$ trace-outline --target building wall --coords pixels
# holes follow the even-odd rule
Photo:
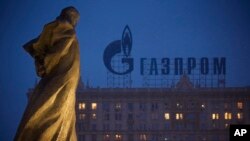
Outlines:
[[[229,125],[232,124],[250,124],[250,102],[250,89],[244,88],[202,89],[181,90],[175,89],[92,89],[88,88],[77,92],[76,110],[77,118],[76,127],[79,141],[133,141],[198,141],[204,140],[209,141],[228,141]]]

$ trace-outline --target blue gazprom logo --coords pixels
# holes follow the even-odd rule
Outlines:
[[[205,57],[199,58],[189,57],[185,59],[180,57],[175,58],[171,59],[167,57],[161,58],[140,58],[140,74],[143,75],[182,75],[185,73],[191,75],[197,72],[202,75],[226,75],[226,57],[215,57],[211,59]],[[114,74],[119,75],[123,75],[131,73],[134,69],[134,61],[131,56],[132,44],[132,36],[130,28],[126,25],[123,31],[121,40],[116,40],[112,42],[106,47],[104,51],[103,58],[104,64],[109,71]],[[117,65],[112,63],[112,59],[117,55],[123,56],[122,57],[118,65],[124,66],[124,70],[116,69],[118,68],[112,67]]]
[[[104,51],[103,58],[104,64],[109,71],[115,74],[120,75],[124,75],[132,72],[134,68],[133,58],[130,57],[132,48],[132,35],[129,27],[126,25],[123,31],[122,38],[121,40],[116,40],[112,42],[108,45]],[[119,72],[113,68],[111,62],[112,62],[112,58],[116,55],[118,55],[119,54],[124,55],[124,58],[121,59],[121,63],[125,65],[128,65],[128,69],[124,70],[123,72]]]

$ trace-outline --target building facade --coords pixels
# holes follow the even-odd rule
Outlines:
[[[250,124],[250,88],[194,88],[184,81],[174,88],[132,88],[126,89],[118,88],[114,89],[108,88],[81,88],[77,90],[76,111],[76,116],[77,120],[76,127],[78,137],[78,141],[229,141],[229,128],[230,124]]]

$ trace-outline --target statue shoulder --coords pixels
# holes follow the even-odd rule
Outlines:
[[[57,27],[59,24],[56,20],[54,21],[53,21],[44,25],[44,29],[49,29]]]

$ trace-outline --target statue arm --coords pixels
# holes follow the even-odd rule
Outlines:
[[[33,47],[33,44],[37,42],[40,36],[40,34],[38,37],[31,40],[23,45],[24,50],[30,54],[34,59],[35,57],[35,51]]]

